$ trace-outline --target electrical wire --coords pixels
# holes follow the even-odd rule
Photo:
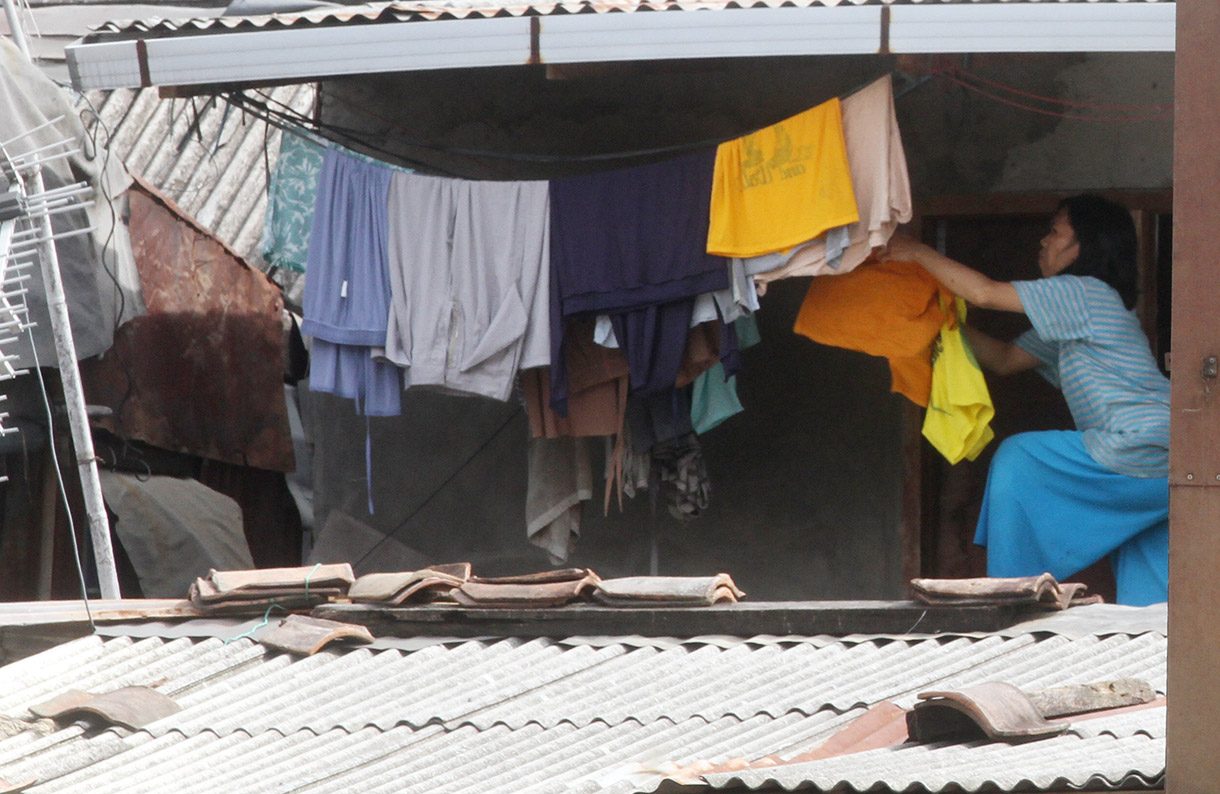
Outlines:
[[[126,310],[126,292],[117,275],[117,260],[112,267],[107,264],[107,255],[118,257],[112,245],[120,219],[114,205],[115,198],[109,194],[106,175],[109,168],[111,154],[110,143],[112,139],[111,133],[91,99],[84,92],[79,97],[87,104],[94,123],[87,124],[84,117],[85,109],[80,112],[80,119],[95,153],[99,150],[98,129],[105,135],[105,143],[102,147],[103,157],[98,180],[99,187],[109,212],[109,230],[100,250],[99,263],[114,287],[117,301],[114,332],[122,324]],[[126,382],[124,392],[113,412],[116,431],[122,436],[123,424],[123,411],[135,388],[135,382],[129,362],[118,345],[112,345],[112,351]]]
[[[686,153],[709,148],[741,136],[732,135],[667,146],[583,155],[558,155],[503,152],[447,146],[402,136],[395,137],[396,143],[439,153],[521,162],[552,163],[604,162],[639,157]],[[290,132],[304,130],[329,133],[344,138],[370,150],[399,159],[404,159],[400,154],[368,142],[360,137],[363,131],[307,118],[294,110],[279,110],[240,91],[226,96],[256,117]],[[436,170],[436,166],[408,160],[428,170]]]
[[[55,442],[53,411],[38,356],[33,333],[33,323],[27,323],[26,330],[34,359],[35,369],[46,414],[48,440],[47,444],[51,455],[59,494],[66,514],[76,568],[80,585],[82,599],[91,631],[96,632],[96,626],[92,615],[76,529],[61,470]]]
[[[991,80],[968,70],[957,67],[951,70],[955,74],[1016,95],[1053,104],[1090,109],[1103,110],[1174,110],[1174,104],[1127,105],[1123,104],[1099,104],[1074,101],[1044,96],[1019,89],[997,81]]]
[[[517,407],[505,420],[478,448],[458,466],[421,502],[392,530],[376,543],[358,560],[352,566],[358,567],[383,545],[393,538],[438,495],[503,432],[524,409]]]
[[[1059,118],[1093,122],[1104,122],[1117,123],[1159,120],[1173,118],[1173,111],[1145,116],[1127,116],[1105,117],[1055,111],[1024,104],[998,95],[971,83],[957,76],[957,70],[948,70],[935,73],[940,77],[997,102],[1030,112]]]

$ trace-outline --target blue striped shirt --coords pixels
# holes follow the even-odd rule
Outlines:
[[[1134,312],[1126,309],[1118,292],[1097,278],[1059,275],[1034,281],[1013,282],[1033,327],[1014,342],[1041,362],[1039,372],[1062,391],[1087,451],[1099,464],[1114,472],[1139,477],[1159,477],[1168,475],[1169,411],[1170,385],[1158,369],[1146,338]]]

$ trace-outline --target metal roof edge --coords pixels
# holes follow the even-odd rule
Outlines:
[[[660,0],[630,4],[549,4],[468,8],[437,4],[383,4],[269,17],[231,17],[156,24],[129,23],[126,27],[94,32],[65,48],[75,87],[81,90],[146,86],[255,85],[275,81],[403,71],[516,65],[774,56],[978,52],[1135,52],[1174,51],[1176,4],[1172,2],[1034,2],[1027,0],[943,3],[831,3],[827,0],[760,0],[756,2]],[[689,11],[719,10],[723,13],[645,13],[652,10]]]

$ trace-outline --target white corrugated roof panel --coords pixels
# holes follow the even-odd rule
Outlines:
[[[1146,0],[1078,0],[1052,3],[1033,0],[961,0],[923,3],[906,0],[644,0],[640,2],[446,3],[379,3],[261,16],[110,22],[66,50],[73,81],[80,89],[158,86],[260,85],[275,81],[307,81],[336,76],[449,68],[704,58],[948,52],[1171,52],[1175,45],[1175,3]]]
[[[39,777],[30,794],[174,791],[178,794],[363,791],[378,792],[653,792],[670,776],[706,787],[924,787],[930,790],[1028,787],[1032,790],[1081,785],[1120,788],[1158,780],[1164,769],[1164,706],[1079,719],[1068,734],[1016,747],[988,742],[953,745],[901,745],[813,762],[783,763],[807,753],[883,699],[909,705],[918,691],[1001,679],[1029,689],[1121,677],[1142,677],[1164,690],[1165,631],[1083,633],[1076,624],[1070,637],[1047,632],[925,638],[786,638],[679,640],[653,643],[605,638],[597,643],[546,639],[450,640],[412,649],[332,649],[304,659],[269,650],[250,639],[88,637],[0,669],[0,714],[28,719],[27,707],[71,688],[100,692],[131,684],[149,685],[176,700],[184,710],[137,731],[63,725],[44,736],[30,731],[0,740],[0,778]],[[766,758],[771,766],[715,774],[716,765],[750,766]]]

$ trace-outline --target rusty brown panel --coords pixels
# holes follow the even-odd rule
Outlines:
[[[1173,348],[1170,469],[1170,576],[1168,688],[1179,695],[1170,699],[1167,716],[1167,791],[1171,794],[1211,794],[1220,780],[1220,754],[1215,752],[1215,727],[1220,718],[1220,679],[1216,675],[1216,660],[1220,658],[1220,588],[1216,562],[1220,559],[1220,379],[1206,376],[1205,359],[1220,355],[1220,286],[1214,240],[1220,222],[1220,138],[1214,133],[1220,125],[1220,64],[1215,57],[1215,42],[1220,36],[1220,4],[1204,2],[1177,3],[1177,47],[1175,69],[1175,177],[1172,330]]]
[[[139,183],[130,190],[130,233],[148,312],[117,330],[113,349],[99,359],[84,362],[82,369],[88,402],[110,407],[116,415],[99,423],[122,438],[137,439],[162,448],[235,464],[276,471],[293,471],[294,461],[282,383],[283,354],[282,297],[277,287],[148,186]]]

